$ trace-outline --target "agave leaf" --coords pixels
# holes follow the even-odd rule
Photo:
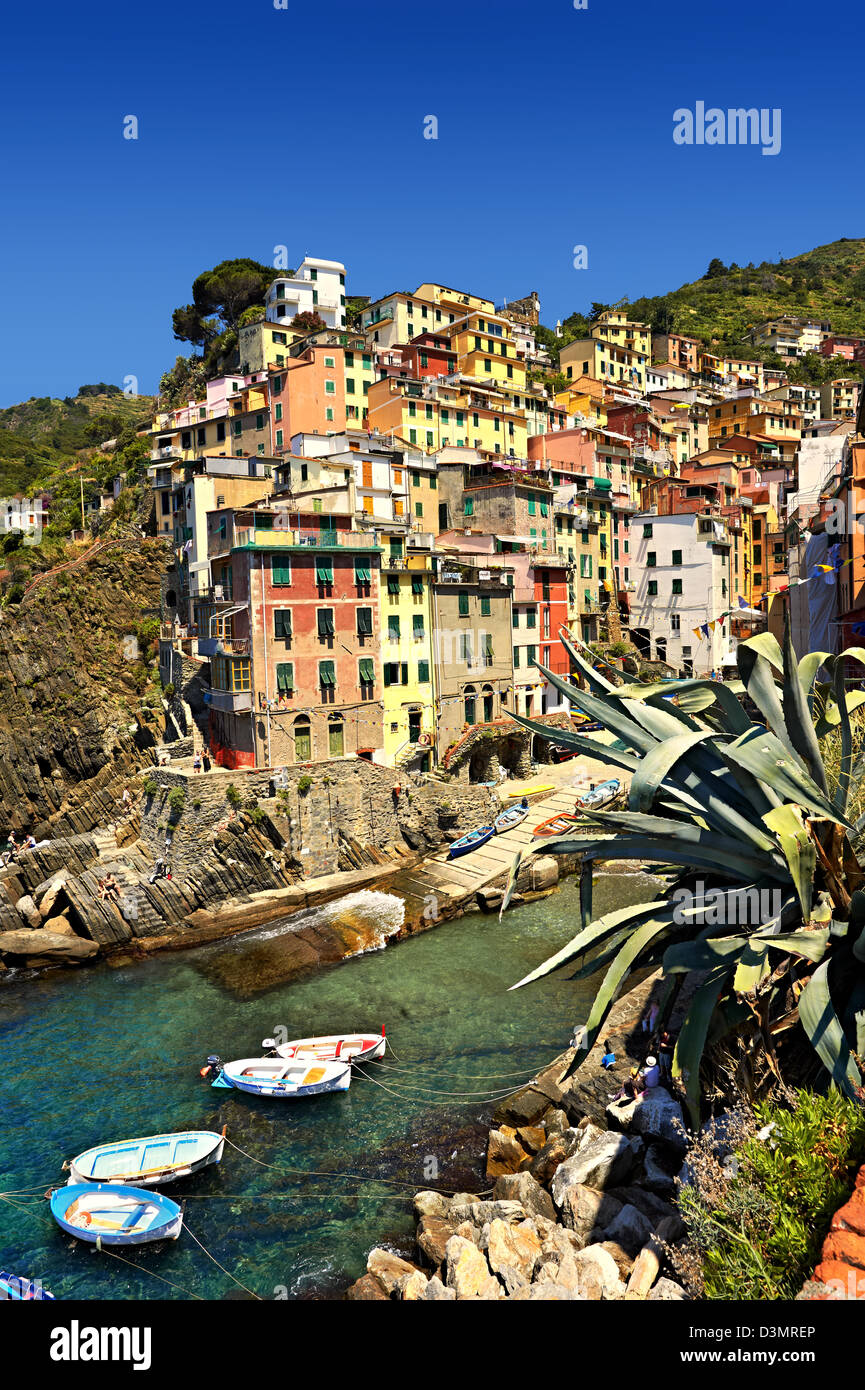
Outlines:
[[[719,682],[701,678],[690,678],[667,683],[660,689],[632,686],[620,688],[617,693],[631,699],[641,699],[654,702],[668,694],[680,694],[693,691],[704,693],[710,697],[704,709],[715,702],[718,706],[726,728],[733,733],[744,733],[751,727],[751,722],[736,695],[732,683]]]
[[[841,720],[841,712],[832,692],[825,702],[820,716],[815,725],[815,732],[820,739],[837,727]],[[850,691],[846,693],[847,714],[851,714],[865,703],[865,691]]]
[[[717,966],[695,993],[680,1031],[674,1052],[672,1067],[673,1076],[682,1081],[685,1090],[686,1104],[692,1128],[698,1128],[700,1121],[700,1066],[710,1023],[720,995],[730,976],[730,967],[725,964]]]
[[[570,1075],[577,1069],[594,1044],[610,1008],[628,975],[644,951],[651,946],[656,936],[670,929],[672,914],[660,919],[653,918],[637,927],[631,934],[629,939],[609,966],[594,999],[590,1013],[585,1025],[581,1043],[565,1075]]]
[[[788,732],[781,702],[769,662],[753,651],[740,651],[738,658],[748,696],[756,705],[766,720],[767,726],[783,744],[789,756],[797,762],[801,762]]]
[[[587,808],[586,816],[593,821],[627,830],[649,834],[670,834],[675,839],[691,841],[700,837],[700,830],[687,822],[663,817],[653,813],[649,814],[627,811],[602,812]],[[777,851],[777,843],[756,826],[746,826],[746,839],[757,848],[768,853]]]
[[[629,804],[634,811],[645,812],[649,811],[661,784],[679,761],[690,749],[714,735],[707,730],[694,733],[677,733],[648,752],[635,772],[629,789]]]
[[[694,838],[676,842],[671,838],[634,835],[611,837],[577,838],[569,833],[545,839],[541,844],[527,847],[525,853],[578,854],[601,860],[628,858],[653,861],[667,865],[678,865],[711,869],[723,876],[750,882],[759,877],[769,877],[786,884],[790,881],[789,870],[781,855],[751,854],[737,841],[676,822],[677,829],[693,830]]]
[[[828,974],[830,961],[825,961],[817,967],[799,997],[798,1004],[799,1018],[811,1042],[836,1085],[851,1098],[855,1098],[856,1090],[861,1084],[861,1079],[831,997]]]
[[[758,730],[742,736],[725,745],[725,755],[737,764],[742,766],[762,783],[784,799],[800,805],[842,825],[849,826],[846,817],[835,808],[779,740],[766,730]]]
[[[560,642],[574,664],[580,671],[588,683],[593,693],[600,695],[615,690],[616,686],[595,670],[593,665],[584,657],[571,640],[560,632]]]
[[[533,733],[574,748],[586,756],[597,761],[605,761],[630,772],[636,771],[640,764],[640,759],[632,753],[610,748],[606,745],[595,741],[573,729],[565,728],[555,728],[530,720],[514,711],[509,716]]]
[[[748,939],[745,948],[739,958],[733,978],[733,990],[741,995],[755,992],[769,971],[768,952],[766,945],[757,941],[753,937]]]
[[[853,760],[853,738],[844,677],[845,669],[844,662],[839,658],[835,663],[833,675],[833,691],[839,715],[841,728],[841,751],[837,784],[833,799],[834,804],[843,814],[847,807]]]
[[[750,944],[756,949],[777,949],[788,954],[794,954],[818,963],[824,955],[830,938],[830,932],[827,928],[815,930],[802,930],[790,933],[765,936],[760,932],[750,938]]]
[[[782,693],[782,706],[786,732],[795,751],[803,761],[815,782],[825,794],[828,790],[824,764],[808,706],[799,681],[798,665],[793,648],[789,616],[789,611],[785,609],[783,656],[784,660],[784,679]]]
[[[790,870],[802,908],[803,915],[806,921],[810,919],[813,882],[816,863],[816,850],[803,820],[802,812],[797,806],[788,804],[774,808],[763,817],[764,824],[776,834]]]
[[[776,638],[770,633],[764,632],[740,642],[737,647],[737,656],[745,650],[752,651],[761,656],[777,669],[779,674],[783,674],[784,666],[782,650]]]
[[[733,959],[740,957],[748,942],[748,937],[741,935],[700,939],[676,943],[668,947],[664,954],[664,971],[671,974],[712,969],[722,964],[727,968],[731,966]]]
[[[589,927],[581,931],[550,958],[510,988],[514,990],[552,973],[582,955],[588,950],[601,944],[626,923],[631,931],[644,920],[664,914],[672,922],[674,909],[668,901],[656,899],[612,911],[595,920]]]
[[[812,716],[814,711],[814,685],[818,671],[825,661],[831,658],[831,653],[819,651],[808,653],[801,658],[798,665],[798,681],[803,696],[807,702],[809,710]]]

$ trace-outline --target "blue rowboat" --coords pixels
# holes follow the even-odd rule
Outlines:
[[[4,1271],[0,1271],[0,1301],[55,1301],[55,1296],[42,1286],[40,1281],[31,1281],[21,1276],[13,1275]]]
[[[495,833],[495,825],[489,825],[470,832],[453,843],[450,847],[448,858],[455,858],[469,853],[488,841]]]
[[[177,1239],[183,1225],[183,1214],[179,1205],[161,1194],[130,1186],[101,1183],[91,1184],[84,1183],[59,1188],[50,1193],[50,1210],[59,1226],[70,1235],[87,1242],[116,1246],[135,1245],[163,1239]]]
[[[501,834],[519,824],[526,818],[529,812],[529,807],[515,806],[503,811],[495,818],[494,827],[496,833]]]
[[[606,804],[615,799],[620,789],[620,779],[610,779],[578,797],[577,805],[588,808],[597,808]]]
[[[306,1098],[329,1093],[348,1090],[351,1082],[351,1066],[349,1062],[332,1062],[300,1059],[293,1061],[278,1057],[262,1057],[225,1063],[213,1085],[226,1084],[249,1093],[273,1098],[288,1099]]]
[[[96,1146],[82,1153],[71,1161],[69,1184],[95,1182],[140,1185],[146,1187],[156,1186],[185,1177],[202,1168],[220,1162],[224,1147],[224,1134],[204,1131],[187,1131],[170,1134],[163,1134]]]

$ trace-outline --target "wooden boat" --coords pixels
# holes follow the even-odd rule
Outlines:
[[[273,1038],[264,1039],[261,1046],[276,1053],[280,1058],[300,1060],[356,1062],[373,1060],[382,1056],[386,1048],[386,1038],[384,1028],[380,1034],[365,1035],[359,1034],[327,1035],[290,1041],[280,1044]]]
[[[256,1095],[285,1099],[300,1099],[333,1092],[348,1090],[351,1082],[351,1063],[303,1060],[291,1061],[283,1058],[261,1057],[230,1062],[223,1065],[214,1085],[225,1084]]]
[[[507,798],[518,798],[535,796],[557,790],[554,784],[538,784],[527,787],[520,791],[515,791],[507,793]]]
[[[529,815],[529,807],[520,805],[503,810],[494,820],[494,829],[497,834],[503,833],[521,823]]]
[[[532,833],[536,837],[543,837],[560,835],[572,830],[577,826],[583,823],[582,819],[573,813],[560,813],[537,825]]]
[[[64,1231],[77,1238],[93,1243],[100,1239],[103,1245],[135,1245],[163,1239],[176,1239],[180,1234],[184,1217],[179,1205],[161,1194],[130,1186],[99,1183],[59,1187],[50,1194],[50,1207],[53,1217]]]
[[[40,1281],[31,1281],[22,1276],[14,1275],[4,1271],[0,1271],[0,1301],[55,1301],[55,1296],[42,1286]]]
[[[151,1187],[185,1177],[202,1168],[220,1162],[224,1147],[224,1134],[204,1131],[186,1131],[170,1134],[163,1134],[98,1146],[84,1152],[71,1161],[69,1184],[94,1182],[130,1184]]]
[[[450,847],[448,858],[455,858],[469,853],[488,841],[495,833],[495,828],[492,824],[470,832],[453,843]]]
[[[578,797],[577,806],[597,809],[615,799],[619,792],[621,786],[619,779],[610,779]]]

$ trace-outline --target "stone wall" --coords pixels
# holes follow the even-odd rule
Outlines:
[[[266,814],[272,840],[283,849],[286,860],[297,866],[306,878],[332,872],[346,865],[343,850],[346,840],[383,850],[396,846],[428,853],[487,820],[497,805],[488,788],[456,780],[413,779],[361,759],[351,758],[283,769],[284,788],[276,789],[273,770],[221,770],[195,774],[186,769],[153,768],[147,774],[161,790],[142,800],[141,837],[155,857],[166,857],[166,836],[171,835],[169,851],[175,876],[196,862],[209,845],[219,825],[228,822],[234,809],[228,798],[228,787],[234,786],[246,807],[253,798]],[[187,794],[182,813],[172,817],[167,796],[177,787]]]

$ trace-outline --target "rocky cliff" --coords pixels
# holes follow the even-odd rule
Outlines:
[[[151,680],[150,656],[136,635],[146,613],[158,614],[160,577],[169,554],[163,541],[131,540],[107,545],[84,561],[43,576],[20,603],[3,609],[0,621],[0,829],[30,830],[39,838],[84,832],[109,818],[126,779],[145,761],[161,727],[162,712],[151,686],[149,711],[143,702]]]

